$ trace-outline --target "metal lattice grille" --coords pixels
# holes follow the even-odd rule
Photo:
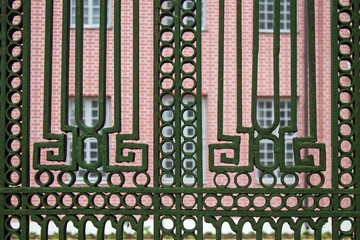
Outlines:
[[[360,171],[358,156],[360,150],[356,138],[360,131],[358,106],[360,99],[359,79],[360,5],[356,0],[331,0],[331,120],[328,112],[331,129],[331,147],[319,140],[318,129],[321,95],[317,85],[317,57],[316,24],[322,24],[316,14],[322,7],[315,6],[315,1],[278,0],[256,1],[233,1],[236,24],[232,31],[236,33],[235,47],[231,53],[236,55],[235,95],[228,95],[227,85],[230,78],[226,68],[228,64],[226,10],[230,1],[216,0],[218,18],[206,24],[209,29],[217,23],[216,50],[211,59],[217,67],[215,90],[205,98],[202,60],[205,6],[211,1],[189,0],[122,1],[116,0],[81,0],[47,1],[5,0],[1,3],[1,63],[0,148],[0,239],[31,239],[32,224],[37,225],[42,239],[49,239],[51,226],[55,226],[59,239],[65,239],[70,228],[75,229],[78,239],[86,239],[89,224],[95,231],[98,239],[104,239],[110,227],[116,239],[126,239],[126,229],[130,227],[136,233],[131,236],[141,240],[148,237],[147,222],[152,222],[151,239],[205,239],[206,226],[211,226],[217,239],[221,239],[226,224],[234,234],[235,239],[244,239],[251,228],[257,239],[263,239],[266,225],[273,230],[273,239],[281,239],[285,225],[296,239],[301,239],[304,226],[313,231],[314,239],[322,239],[325,224],[331,223],[332,239],[360,239],[359,197]],[[257,95],[262,87],[261,63],[264,27],[273,53],[266,56],[272,65],[271,84],[265,86],[271,93],[266,96]],[[207,129],[205,106],[211,101],[216,117],[216,127]],[[236,105],[236,128],[228,127],[226,110]],[[281,57],[284,29],[288,37],[288,59],[284,62]],[[304,123],[299,120],[299,102],[307,102]],[[305,6],[306,23],[298,22],[298,5]],[[288,66],[290,77],[287,85],[282,83],[282,65]],[[304,66],[299,67],[299,46],[306,46]],[[299,87],[298,73],[302,69],[305,73],[307,86]],[[252,9],[252,25],[246,25],[245,7]],[[243,47],[251,34],[251,57]],[[31,23],[43,19],[43,32]],[[43,47],[42,57],[37,59],[30,56]],[[144,64],[150,60],[152,69],[144,75]],[[289,90],[286,96],[282,93],[281,85],[286,85]],[[152,96],[147,99],[144,89],[152,89]],[[150,52],[142,44],[150,42],[153,47]],[[151,32],[143,27],[150,20]],[[42,47],[35,44],[38,38],[42,39]],[[305,100],[298,96],[300,91],[305,92]],[[39,67],[41,77],[33,77]],[[307,31],[298,33],[301,24]],[[306,129],[299,135],[299,128]]]

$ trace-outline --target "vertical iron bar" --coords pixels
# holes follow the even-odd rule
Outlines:
[[[174,66],[175,74],[175,97],[174,101],[175,128],[175,163],[174,161],[175,169],[175,187],[180,188],[181,186],[181,130],[181,68],[182,68],[180,55],[181,49],[181,39],[180,41],[181,33],[180,35],[181,27],[181,13],[180,9],[183,1],[175,0],[174,2],[175,7],[174,9],[175,13],[173,18],[174,24],[174,38],[175,46],[174,50],[175,60]],[[181,214],[178,210],[175,215],[175,240],[181,240]],[[175,195],[175,209],[180,210],[181,206],[181,194],[177,193]]]
[[[196,170],[198,180],[197,185],[198,188],[203,188],[203,153],[203,144],[207,143],[202,141],[203,130],[203,126],[202,122],[203,116],[202,94],[201,61],[201,29],[203,17],[202,14],[202,4],[203,4],[202,0],[196,0],[196,31],[195,35],[196,47],[196,88],[197,94],[196,92],[197,101],[196,99],[197,107],[197,123],[196,128],[197,126],[196,132],[198,133],[197,138],[197,172]],[[202,240],[203,236],[203,216],[199,215],[196,217],[198,229],[197,227],[197,237]],[[199,211],[203,209],[203,199],[202,194],[197,194],[197,206]]]
[[[339,50],[338,37],[338,15],[337,11],[338,7],[338,0],[332,0],[331,3],[331,80],[331,114],[332,112],[331,121],[332,130],[331,134],[332,156],[331,168],[332,183],[331,185],[332,189],[339,189],[339,178],[338,174],[339,160],[338,151],[339,145],[338,138],[339,134],[338,125],[338,117],[340,116],[340,112],[338,106],[338,101],[339,97],[338,88],[339,81],[338,72],[338,54]],[[332,239],[335,240],[339,239],[339,219],[333,216],[332,221]],[[335,211],[339,211],[340,203],[338,194],[333,194],[334,208]]]
[[[181,73],[180,46],[180,15],[181,1],[176,0],[174,6],[175,4],[174,12],[175,10],[174,19],[173,17],[175,31],[174,29],[175,50],[174,48],[175,62],[174,66],[175,74],[175,99],[174,97],[175,106],[174,104],[175,112],[174,110],[175,116],[175,187],[181,187],[180,179],[181,177],[181,160],[180,162],[181,156],[181,133],[180,129],[181,123],[181,110],[180,112],[181,106],[181,78],[180,71]]]
[[[242,127],[242,74],[242,0],[237,0],[236,3],[236,26],[237,40],[236,38],[237,44],[237,75],[237,132],[240,132]]]
[[[340,111],[338,105],[339,94],[338,89],[339,84],[338,67],[338,56],[340,49],[339,50],[338,35],[339,31],[338,24],[338,4],[339,0],[332,0],[330,5],[331,15],[331,130],[332,128],[331,135],[332,156],[331,169],[331,185],[332,189],[339,189],[339,154],[339,134],[338,121],[340,115]],[[339,239],[340,234],[340,230],[339,225],[340,225],[339,218],[333,216],[332,221],[332,239],[335,240]],[[333,194],[333,201],[334,211],[339,211],[340,207],[339,194]]]
[[[30,72],[31,68],[30,64],[31,37],[31,1],[22,0],[23,8],[23,34],[24,38],[23,43],[23,75],[22,108],[22,167],[22,179],[21,181],[22,187],[30,187],[30,156],[29,152],[30,144],[29,146],[30,138],[30,84],[31,76]],[[22,232],[21,239],[25,240],[29,239],[29,215],[21,215],[21,224]],[[21,202],[21,208],[26,210],[28,202],[26,194],[22,194]]]
[[[360,104],[360,67],[359,63],[360,53],[360,48],[359,44],[360,40],[360,30],[359,32],[360,22],[359,24],[360,18],[359,14],[360,8],[360,3],[357,1],[353,1],[353,26],[352,30],[353,36],[353,56],[351,66],[353,70],[354,101],[353,105],[354,113],[354,139],[352,148],[354,148],[354,161],[355,159],[354,168],[354,178],[355,182],[354,187],[356,190],[360,189],[360,163],[359,159],[360,155],[360,110],[359,108]],[[358,213],[354,220],[356,226],[354,232],[354,239],[360,239],[360,219],[359,215],[360,209],[360,197],[359,193],[354,194],[355,202],[355,211]]]
[[[254,129],[258,129],[257,116],[257,91],[258,69],[258,64],[259,42],[259,1],[254,1],[253,4],[253,40],[252,61],[252,88],[251,117],[252,125],[256,128]]]
[[[218,96],[217,115],[218,121],[217,132],[218,140],[220,140],[224,138],[223,129],[223,103],[224,73],[224,20],[225,4],[224,0],[220,0],[219,3],[219,31],[218,62]]]
[[[160,137],[160,131],[159,126],[160,122],[159,111],[159,93],[158,89],[159,79],[159,63],[160,59],[159,54],[159,34],[160,20],[159,16],[160,12],[160,0],[154,0],[153,3],[153,38],[154,57],[153,60],[153,81],[154,85],[153,92],[153,110],[154,108],[153,117],[153,156],[153,184],[155,189],[160,187],[159,175],[160,167],[159,160],[160,162],[160,149],[159,145]],[[160,208],[160,197],[159,193],[154,193],[154,211],[155,209],[154,218],[154,224],[153,229],[154,239],[160,239],[160,216],[158,212]]]
[[[65,131],[70,129],[68,124],[69,102],[69,71],[70,49],[70,0],[64,0],[63,3],[62,29],[62,41],[61,74],[61,129]]]
[[[45,34],[44,69],[44,97],[43,102],[44,106],[43,117],[43,138],[51,138],[51,132],[52,114],[51,110],[52,106],[52,79],[53,57],[53,11],[54,5],[53,0],[46,0],[46,10],[45,17],[46,21],[45,26]]]
[[[310,135],[309,140],[313,141],[313,142],[317,141],[317,137],[316,104],[316,61],[315,46],[316,42],[315,35],[315,5],[314,0],[305,0],[305,11],[307,11],[307,14],[305,14],[306,23],[305,28],[306,33],[305,34],[306,39],[305,40],[305,58],[305,86],[304,93],[305,97],[304,101],[305,115],[304,122],[305,128],[305,137],[308,137],[308,128],[310,128]],[[308,187],[307,179],[308,173],[305,173],[304,178],[304,188]],[[305,156],[308,156],[308,148],[304,149]],[[305,202],[305,206],[308,206],[308,200],[306,197]],[[309,228],[308,223],[306,226],[307,230]]]
[[[296,0],[291,0],[290,3],[290,20],[291,18],[290,27],[291,49],[291,126],[292,130],[296,130],[297,128],[297,4]]]
[[[113,128],[109,131],[114,131],[121,132],[121,0],[114,0],[114,56],[114,109],[114,121]]]
[[[273,128],[274,129],[279,126],[280,118],[280,113],[279,103],[280,99],[279,92],[279,84],[280,72],[279,67],[280,67],[279,63],[280,45],[280,0],[274,0],[274,4],[273,11],[274,9],[273,30],[273,71],[274,103],[274,119],[272,124]],[[277,161],[278,163],[278,159],[275,159],[275,165]],[[275,156],[279,156],[279,154],[275,154]]]
[[[331,163],[332,169],[332,189],[338,189],[338,185],[339,181],[338,172],[339,161],[338,156],[338,133],[339,135],[338,126],[338,117],[340,113],[338,106],[338,101],[339,97],[338,90],[339,79],[338,74],[338,59],[339,45],[337,41],[338,37],[338,30],[339,32],[337,21],[338,21],[337,8],[337,4],[338,0],[332,0],[331,3],[331,80],[331,104],[332,110],[331,108],[332,115],[331,120],[332,132],[332,142],[331,140],[332,148],[332,165]],[[338,204],[334,205],[338,207]]]
[[[308,0],[305,0],[304,3],[304,136],[308,138],[309,132],[309,99],[309,93],[308,89],[309,83],[309,54],[308,49],[309,41],[308,34],[309,36],[308,29],[309,22],[308,9]],[[304,173],[304,189],[308,188],[308,183],[306,179],[307,179],[308,173]],[[308,149],[306,148],[305,147],[304,152],[305,157],[308,156]],[[305,206],[308,206],[308,200],[306,197],[305,202]],[[306,227],[307,231],[309,229],[309,225],[307,224],[306,223]]]
[[[93,127],[94,129],[99,130],[103,128],[105,123],[106,109],[106,65],[107,53],[106,55],[107,47],[107,9],[108,0],[104,1],[100,1],[100,21],[99,28],[100,26],[99,33],[99,81],[98,85],[99,89],[98,104],[98,119],[97,123]]]
[[[139,57],[139,50],[140,52],[139,43],[139,29],[140,31],[139,24],[139,0],[134,0],[133,3],[134,4],[133,9],[133,134],[132,138],[139,140],[139,62],[140,64]]]
[[[83,0],[76,0],[76,10],[75,25],[76,29],[75,38],[75,93],[76,91],[75,98],[75,122],[78,127],[83,127],[84,125],[82,120],[83,114],[83,98],[82,100],[83,92],[83,45],[84,25],[83,27],[84,21],[84,4]],[[80,146],[75,143],[73,151],[73,160],[77,160],[77,155],[82,151]]]
[[[203,109],[202,100],[202,75],[201,68],[202,70],[201,57],[201,46],[202,18],[202,0],[196,0],[196,32],[195,36],[196,46],[196,84],[197,82],[196,88],[197,92],[196,93],[197,101],[196,99],[197,107],[197,123],[196,127],[197,137],[197,170],[197,188],[203,188],[203,153],[203,144],[207,143],[202,141],[203,128],[202,119],[205,116],[202,116],[202,107]],[[196,217],[197,223],[197,237],[202,240],[203,236],[203,216],[199,215]],[[201,194],[197,194],[197,207],[200,212],[203,208],[203,198]]]
[[[5,162],[5,158],[7,155],[7,151],[5,147],[6,135],[5,131],[6,121],[6,108],[7,106],[6,101],[6,97],[7,69],[6,65],[7,59],[6,51],[7,41],[7,4],[9,4],[5,1],[1,1],[1,49],[4,49],[0,52],[1,56],[1,73],[0,71],[1,76],[0,89],[1,93],[0,98],[1,96],[0,103],[0,135],[2,142],[0,149],[0,154],[1,158],[0,165],[0,175],[5,176],[6,167]],[[0,194],[0,238],[4,240],[7,233],[5,226],[5,220],[7,216],[5,214],[5,195],[2,191]],[[4,190],[6,186],[4,177],[0,177],[0,188]]]
[[[315,37],[315,5],[314,0],[308,0],[308,40],[309,72],[309,108],[310,117],[309,115],[310,125],[310,134],[314,141],[317,141],[317,132],[316,111],[316,102],[317,104],[316,97],[316,63],[315,46],[316,42]]]

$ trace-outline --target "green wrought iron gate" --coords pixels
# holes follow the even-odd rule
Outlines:
[[[152,33],[153,49],[153,112],[152,143],[141,139],[141,101],[139,73],[141,67],[139,50],[142,1],[100,1],[98,31],[98,92],[91,104],[97,105],[95,122],[89,125],[85,121],[84,76],[85,27],[90,19],[81,16],[88,14],[90,1],[76,0],[42,1],[45,22],[43,64],[44,81],[39,84],[30,79],[33,61],[30,55],[36,33],[31,30],[31,15],[37,16],[39,9],[31,9],[36,0],[2,0],[1,7],[0,157],[0,239],[30,239],[30,225],[35,222],[40,228],[41,239],[48,239],[50,222],[57,226],[59,239],[65,239],[70,222],[77,231],[79,239],[85,239],[87,222],[91,222],[96,229],[97,239],[105,238],[105,226],[112,226],[117,239],[124,239],[124,229],[129,225],[136,233],[136,239],[145,239],[145,221],[153,221],[152,239],[204,239],[205,223],[214,227],[217,240],[222,238],[222,225],[227,222],[238,239],[243,239],[247,227],[251,226],[257,239],[262,239],[264,226],[269,224],[274,231],[273,239],[281,239],[283,226],[288,225],[295,239],[300,239],[304,222],[313,230],[315,239],[322,239],[323,225],[331,223],[332,239],[360,239],[360,145],[355,138],[360,132],[359,118],[360,88],[359,75],[360,2],[353,0],[331,0],[331,131],[331,160],[326,159],[325,144],[318,142],[317,120],[315,0],[307,0],[307,12],[309,132],[307,137],[293,137],[293,165],[285,164],[285,138],[297,131],[298,81],[297,76],[297,0],[290,0],[291,77],[290,118],[288,126],[282,125],[279,81],[280,21],[280,8],[284,1],[274,0],[273,50],[274,82],[273,106],[274,110],[273,122],[266,126],[259,124],[257,117],[258,97],[259,12],[261,1],[250,1],[253,9],[251,112],[251,126],[243,125],[243,67],[242,42],[245,34],[242,30],[242,6],[246,1],[235,0],[237,8],[236,42],[237,68],[237,127],[233,135],[224,134],[224,84],[225,6],[231,1],[217,0],[219,15],[218,55],[214,61],[218,61],[217,104],[217,142],[203,147],[202,111],[201,50],[202,3],[198,0],[151,0],[154,23]],[[130,101],[123,101],[122,78],[124,74],[123,43],[122,5],[131,2],[132,28],[129,28],[132,62]],[[43,117],[39,134],[29,130],[33,124],[31,114],[38,107],[30,103],[37,83],[41,89],[43,101],[40,113]],[[54,10],[60,1],[62,7],[61,26],[61,52],[53,53],[55,38]],[[274,143],[274,162],[270,167],[260,163],[261,144],[265,139]],[[59,81],[55,81],[54,69],[56,54],[60,56]],[[130,128],[124,130],[127,122],[123,122],[125,109],[130,109]],[[208,168],[212,183],[204,184],[205,164]],[[107,35],[110,16],[113,20],[111,44]],[[241,151],[244,135],[248,136],[248,146],[245,154]],[[111,83],[106,71],[109,65],[115,66]],[[108,110],[109,83],[111,87],[112,111]],[[94,162],[85,162],[86,154],[95,154]],[[58,130],[51,124],[55,117],[60,121]],[[108,61],[110,44],[112,49],[113,61]],[[253,187],[255,176],[259,176],[258,187]],[[69,71],[74,68],[74,80],[70,80]],[[328,187],[324,183],[330,175],[332,181]],[[89,146],[94,146],[95,151],[83,152]],[[277,175],[273,173],[278,167],[283,174]],[[111,111],[111,124],[107,122]],[[60,87],[55,92],[53,84]],[[302,178],[306,186],[300,184]]]

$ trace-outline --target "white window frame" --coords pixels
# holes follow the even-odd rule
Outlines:
[[[257,106],[257,118],[258,122],[261,127],[269,127],[273,123],[274,117],[274,103],[273,99],[258,99]],[[260,164],[265,166],[273,164],[275,155],[274,150],[274,143],[269,139],[262,139],[259,144],[259,160]],[[285,165],[294,165],[293,140],[297,134],[290,132],[286,132],[284,138],[284,157]],[[287,98],[280,99],[280,127],[287,126],[291,126],[291,100]],[[273,172],[276,177],[277,181],[276,183],[279,184],[281,180],[282,173],[278,167]],[[273,183],[274,179],[269,175],[268,177],[265,173],[261,181],[265,184],[269,183]],[[294,181],[294,177],[291,175],[286,175],[285,180],[290,183]],[[258,170],[256,172],[256,179],[259,184],[259,178],[262,171]],[[278,127],[273,133],[278,137]],[[265,108],[260,108],[262,104]]]
[[[92,97],[83,97],[83,120],[86,126],[92,126],[97,123],[98,115],[98,98]],[[97,140],[94,138],[87,138],[84,142],[84,161],[87,163],[93,163],[98,161],[98,157],[97,150],[98,152]],[[75,119],[75,109],[74,98],[69,98],[69,126],[76,126]],[[70,164],[72,160],[72,134],[71,132],[67,134],[67,162]],[[84,175],[86,171],[79,166],[79,170],[74,172],[76,179],[75,184],[84,184]],[[110,126],[110,99],[106,97],[106,117],[104,127]],[[107,174],[102,171],[102,166],[97,169],[101,174],[102,176],[101,182],[105,182]],[[88,181],[97,180],[98,176],[92,176],[89,173],[88,177]],[[92,105],[94,101],[97,102],[97,108]],[[97,116],[95,117],[91,114],[96,112]],[[96,144],[96,147],[91,147],[95,145],[93,144]],[[95,153],[95,157],[91,155]]]
[[[274,24],[273,19],[274,19],[273,10],[274,6],[273,5],[273,1],[275,0],[259,0],[259,31],[261,32],[265,32],[272,33],[273,31]],[[290,31],[290,0],[281,0],[280,5],[280,32],[285,33],[289,33]],[[270,23],[271,27],[269,25]],[[268,8],[271,7],[270,9]]]
[[[84,0],[84,28],[99,28],[100,24],[100,1],[102,0]],[[71,0],[70,15],[70,26],[74,28],[75,26],[76,16],[76,0]],[[111,28],[111,0],[108,0],[107,9],[107,28]],[[95,7],[99,9],[99,16],[94,16],[94,11]],[[85,14],[86,7],[88,10],[88,16],[87,14],[88,21],[89,22],[85,23]],[[98,23],[94,23],[94,18],[98,17],[99,21]],[[99,3],[98,7],[96,6],[94,5],[94,1],[99,1]],[[87,5],[85,4],[88,3]]]
[[[206,0],[202,0],[201,15],[202,15],[201,20],[201,30],[204,31],[206,30]],[[194,4],[194,1],[189,0],[185,0],[183,3],[183,8],[186,9],[190,9],[192,8],[192,4]],[[163,2],[163,8],[166,9],[171,9],[172,7],[172,2],[171,0],[167,0]],[[173,20],[174,19],[170,16],[165,16],[165,25],[169,26],[170,25],[172,24]],[[194,21],[193,17],[187,16],[185,16],[183,20],[183,22],[185,21],[189,21],[190,22],[185,25],[191,25]]]

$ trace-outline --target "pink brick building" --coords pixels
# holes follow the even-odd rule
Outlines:
[[[236,167],[256,164],[249,174],[233,172],[223,175],[209,170],[209,144],[229,143],[229,141],[217,141],[218,119],[219,18],[219,0],[203,0],[201,39],[201,63],[203,118],[203,170],[195,167],[198,157],[183,161],[185,172],[182,176],[184,187],[196,187],[195,179],[199,171],[203,172],[203,187],[208,188],[224,185],[234,189],[245,185],[249,188],[260,188],[270,186],[284,188],[296,183],[295,188],[307,188],[309,184],[317,185],[323,177],[325,182],[320,187],[331,187],[331,129],[330,62],[330,2],[325,0],[315,1],[315,13],[316,107],[310,103],[305,94],[309,77],[307,70],[308,62],[306,36],[305,1],[294,1],[297,6],[297,35],[296,56],[292,59],[291,51],[290,16],[290,0],[282,0],[280,6],[279,90],[279,121],[280,127],[291,125],[291,116],[295,110],[291,111],[291,78],[297,78],[296,96],[292,99],[297,99],[297,131],[285,134],[282,160],[285,166],[294,166],[293,137],[301,138],[310,134],[310,123],[305,122],[305,114],[315,107],[317,115],[317,143],[324,143],[326,147],[309,150],[308,154],[313,154],[316,166],[320,165],[320,153],[323,149],[326,153],[326,171],[318,171],[312,174],[301,172],[282,177],[279,164],[274,162],[276,149],[272,140],[264,139],[249,143],[249,133],[237,133],[237,62],[236,1],[225,1],[224,53],[223,134],[227,136],[241,136],[240,150],[240,162],[236,164],[227,164],[220,162],[221,153],[226,153],[227,158],[234,158],[234,150],[226,149],[214,150],[214,165]],[[45,49],[45,5],[43,1],[32,1],[31,74],[31,145],[42,142],[50,142],[43,135],[44,78],[52,77],[51,122],[51,133],[57,134],[61,133],[61,106],[62,48],[62,1],[54,1],[53,36],[53,49]],[[130,152],[135,152],[135,163],[115,162],[116,152],[116,134],[134,134],[133,89],[133,1],[121,1],[121,65],[116,65],[114,53],[115,46],[114,11],[115,0],[109,0],[108,23],[106,34],[107,43],[106,70],[106,105],[104,126],[113,126],[115,119],[115,107],[114,92],[121,91],[121,132],[109,134],[109,154],[110,164],[122,167],[140,166],[144,151],[124,149],[124,157]],[[129,143],[148,144],[148,171],[135,176],[137,184],[144,184],[150,178],[149,187],[153,186],[154,156],[154,120],[153,116],[154,90],[154,64],[153,1],[140,0],[139,21],[139,140],[123,140]],[[261,128],[270,127],[274,120],[274,60],[273,50],[274,46],[272,0],[261,0],[259,4],[259,24],[258,79],[255,118]],[[99,47],[98,0],[88,0],[84,26],[83,67],[84,123],[89,126],[93,125],[97,122],[99,111],[98,105],[99,87]],[[242,123],[243,128],[253,127],[252,116],[252,80],[254,76],[253,47],[253,1],[242,1]],[[70,180],[74,180],[74,186],[86,186],[100,180],[99,186],[108,186],[107,175],[98,159],[98,144],[95,137],[88,137],[84,144],[84,163],[97,166],[97,171],[82,169],[76,171],[74,176],[65,172],[61,182],[67,184]],[[75,126],[74,106],[76,61],[76,32],[74,18],[75,6],[71,0],[71,14],[69,72],[69,126]],[[162,158],[159,169],[161,187],[172,187],[174,161]],[[66,161],[55,162],[45,160],[46,152],[52,150],[59,155],[58,148],[41,148],[39,165],[71,165],[72,139],[70,135],[67,142]],[[112,184],[121,184],[125,187],[137,187],[132,180],[136,172],[124,172],[125,180],[115,174],[111,179]],[[52,75],[45,76],[45,54],[52,50]],[[37,177],[45,183],[48,179],[47,174],[32,170],[30,179]],[[121,70],[121,90],[115,87],[116,70]],[[229,197],[222,200],[222,204],[232,206],[234,200]],[[296,199],[289,198],[286,202],[287,208],[296,205]],[[249,149],[257,149],[255,154],[254,160],[249,160]],[[162,8],[171,10],[171,2],[165,1]],[[267,199],[258,197],[254,203],[260,205]],[[48,186],[55,187],[61,184],[56,179]],[[277,139],[279,135],[279,127],[271,133]],[[291,62],[297,60],[296,67],[292,74]],[[274,197],[271,201],[275,204],[282,200]],[[301,159],[305,158],[306,150],[301,150]],[[187,151],[191,152],[196,145],[189,145]],[[274,169],[262,171],[256,168],[261,165],[266,169]],[[62,171],[54,170],[55,178]],[[167,146],[162,144],[161,148],[166,151]],[[33,180],[31,186],[39,186]],[[247,204],[239,200],[239,206]],[[172,200],[163,200],[165,204]],[[170,16],[165,21],[172,21]],[[129,198],[129,204],[134,201]]]

